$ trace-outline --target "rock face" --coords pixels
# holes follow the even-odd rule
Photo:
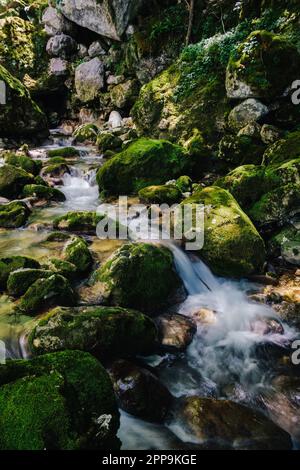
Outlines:
[[[172,401],[172,396],[164,385],[162,385],[156,376],[146,369],[138,366],[125,360],[115,361],[110,369],[109,373],[113,382],[114,389],[122,409],[129,413],[146,420],[154,422],[162,422],[166,416]]]
[[[60,353],[46,355],[28,360],[9,361],[6,365],[0,365],[0,412],[2,418],[0,424],[0,449],[21,450],[61,450],[98,449],[116,449],[120,446],[116,435],[119,425],[119,414],[111,382],[107,373],[100,363],[88,353],[77,351],[65,351]]]
[[[139,312],[116,307],[89,307],[67,308],[57,307],[37,323],[30,333],[29,342],[31,351],[35,354],[42,354],[67,349],[88,351],[97,356],[106,356],[110,358],[119,354],[123,355],[145,353],[153,350],[156,337],[156,328],[152,320]]]
[[[6,104],[0,106],[0,137],[10,136],[14,137],[19,136],[27,136],[40,132],[47,133],[47,124],[45,115],[38,106],[31,98],[30,94],[26,87],[17,79],[10,74],[1,64],[0,66],[0,81],[5,82],[6,94]]]
[[[146,243],[125,244],[113,254],[99,270],[95,272],[94,280],[103,283],[106,289],[106,296],[109,303],[126,307],[135,308],[154,314],[159,313],[155,310],[160,308],[167,303],[168,298],[181,284],[173,265],[173,257],[171,252],[165,247],[158,247],[154,245]]]
[[[96,98],[102,89],[104,85],[104,66],[99,58],[95,58],[78,66],[75,71],[75,82],[76,92],[79,98],[82,102],[86,102],[91,101]]]
[[[65,17],[77,24],[101,35],[115,40],[119,40],[125,31],[129,23],[134,17],[141,2],[140,0],[104,0],[100,2],[96,0],[62,0],[59,4],[59,8]]]
[[[205,208],[204,235],[204,245],[202,249],[199,253],[205,260],[216,274],[228,276],[244,276],[261,270],[265,259],[265,250],[264,243],[251,221],[241,209],[234,198],[230,193],[216,186],[214,187],[208,187],[203,190],[184,200],[181,204],[204,204]]]
[[[42,17],[42,23],[44,24],[44,28],[48,36],[54,36],[57,34],[63,33],[67,34],[71,34],[75,32],[76,26],[69,21],[55,8],[49,6],[44,10]]]
[[[54,36],[50,38],[47,44],[46,49],[48,54],[53,57],[58,57],[63,59],[67,59],[73,56],[77,50],[77,44],[75,40],[70,36],[61,33]]]
[[[182,400],[176,415],[176,421],[179,419],[182,426],[190,436],[192,443],[202,442],[209,443],[216,447],[248,450],[253,449],[275,450],[276,449],[291,449],[292,445],[290,436],[271,421],[263,415],[239,404],[225,400],[218,400],[207,398],[200,398],[195,396]]]

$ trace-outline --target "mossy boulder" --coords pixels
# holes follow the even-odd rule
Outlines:
[[[191,396],[180,401],[178,405],[174,419],[180,421],[185,430],[190,436],[191,442],[208,444],[218,448],[248,450],[260,450],[291,449],[292,443],[290,436],[268,418],[259,412],[253,410],[243,405],[227,400],[218,400],[210,398],[203,398],[195,396]]]
[[[280,140],[269,147],[265,152],[263,162],[265,165],[276,164],[282,163],[291,160],[300,158],[300,131],[296,131],[288,134],[285,138]]]
[[[27,268],[22,268],[14,271],[10,273],[7,282],[7,290],[10,295],[14,296],[19,297],[25,294],[27,290],[37,279],[46,278],[50,277],[54,273],[50,270]]]
[[[51,258],[47,261],[46,265],[48,269],[52,271],[60,274],[64,277],[69,280],[73,280],[76,276],[77,272],[77,267],[72,263],[63,259],[57,258]]]
[[[36,280],[27,290],[18,303],[19,310],[28,315],[37,315],[43,310],[45,310],[58,304],[65,306],[74,305],[76,299],[75,294],[67,280],[59,274],[52,273],[51,276],[42,277]]]
[[[107,373],[100,363],[88,353],[77,351],[66,351],[52,354],[47,354],[30,360],[14,360],[0,366],[0,450],[82,450],[117,449],[119,445],[116,435],[119,425],[119,414],[111,382]]]
[[[64,174],[69,173],[70,173],[70,170],[68,165],[64,163],[51,163],[53,164],[48,164],[44,166],[41,173],[42,177],[49,178],[59,178],[63,177]]]
[[[153,351],[156,338],[156,327],[150,318],[137,311],[116,307],[88,307],[66,308],[58,307],[51,311],[34,326],[29,338],[29,346],[34,355],[68,349],[82,350],[90,352],[98,357],[109,357],[133,355]]]
[[[173,144],[165,140],[155,140],[142,138],[130,144],[127,148],[105,163],[97,172],[97,180],[100,192],[106,195],[130,194],[135,193],[147,186],[152,185],[159,185],[164,183],[168,180],[176,178],[192,169],[192,161],[182,147]]]
[[[55,188],[48,187],[43,185],[32,184],[30,185],[25,185],[23,189],[23,195],[26,197],[34,197],[38,199],[44,199],[48,201],[65,201],[65,195],[59,190]]]
[[[179,190],[183,193],[191,192],[192,190],[192,180],[189,176],[183,175],[184,176],[180,176],[176,181],[176,185]]]
[[[253,206],[248,212],[255,225],[261,228],[268,229],[268,228],[272,229],[277,227],[281,227],[294,215],[299,211],[300,199],[300,185],[291,183],[284,186],[281,186],[263,195],[259,201],[253,205]]]
[[[153,314],[157,314],[159,309],[168,303],[168,299],[181,284],[173,264],[173,255],[167,248],[154,245],[147,243],[134,243],[124,245],[119,249],[94,273],[93,280],[104,284],[107,290],[107,298],[109,303],[113,305],[120,305],[124,307],[136,308]]]
[[[138,80],[128,80],[125,82],[117,85],[113,87],[110,93],[111,101],[113,105],[120,109],[126,108],[130,109],[136,100],[138,96],[140,87]]]
[[[85,274],[91,267],[93,262],[92,256],[89,250],[86,242],[83,238],[75,236],[68,240],[64,248],[64,259],[69,262],[75,265],[77,269],[77,272],[81,275]]]
[[[227,93],[228,97],[241,99],[257,97],[271,99],[281,96],[294,80],[298,79],[298,73],[300,65],[300,56],[297,48],[282,36],[266,31],[262,30],[252,32],[247,38],[232,54],[227,68],[226,85]]]
[[[5,290],[7,285],[7,281],[10,273],[16,270],[26,268],[39,269],[40,265],[39,262],[29,257],[23,256],[13,256],[11,257],[4,257],[0,258],[0,289]]]
[[[171,205],[176,203],[180,201],[182,197],[181,192],[176,185],[171,185],[149,186],[144,188],[139,191],[138,195],[141,201],[142,202],[148,204],[163,204],[163,203]]]
[[[224,276],[236,277],[245,276],[261,270],[265,259],[265,250],[264,243],[253,224],[248,217],[242,210],[232,195],[227,191],[216,186],[206,188],[201,191],[194,193],[191,197],[186,199],[181,203],[183,207],[186,204],[203,204],[205,213],[204,216],[204,246],[199,252],[200,256],[204,259],[215,273]]]
[[[114,134],[111,132],[103,132],[98,135],[97,140],[97,145],[100,151],[106,155],[106,152],[111,151],[117,152],[120,151],[123,143],[122,139],[118,136]]]
[[[27,184],[33,184],[34,180],[33,176],[22,169],[11,165],[5,165],[0,168],[0,196],[8,198],[16,198],[22,193],[23,187]]]
[[[80,233],[89,233],[95,235],[96,231],[97,224],[104,218],[95,212],[89,211],[73,211],[58,217],[54,219],[53,224],[54,229]]]
[[[272,256],[280,256],[286,262],[295,266],[299,266],[300,262],[300,235],[299,231],[296,227],[292,226],[288,226],[283,228],[280,232],[272,237],[268,244],[269,251]]]
[[[266,146],[262,142],[257,139],[247,136],[235,136],[228,134],[230,135],[226,135],[220,140],[218,148],[218,158],[223,161],[227,163],[231,167],[237,166],[245,164],[261,164]]]
[[[48,150],[47,154],[48,156],[48,158],[58,157],[67,158],[75,158],[79,156],[80,156],[80,151],[77,149],[73,147],[58,147],[60,148]]]
[[[6,164],[8,164],[24,170],[28,173],[32,174],[36,177],[38,175],[42,167],[42,163],[40,161],[36,160],[24,155],[18,155],[11,153],[7,154],[4,159]]]
[[[0,228],[17,228],[25,225],[30,214],[30,210],[25,202],[19,201],[14,201],[6,204],[0,205]]]
[[[98,133],[99,133],[99,129],[95,124],[89,123],[87,124],[83,124],[75,129],[73,136],[75,138],[76,142],[80,142],[79,143],[88,141],[89,142],[96,142]]]
[[[0,137],[11,137],[32,135],[41,132],[47,134],[47,123],[45,115],[38,106],[32,99],[28,90],[20,81],[9,73],[7,69],[0,65],[0,81],[4,82],[6,87],[6,104],[0,107]]]

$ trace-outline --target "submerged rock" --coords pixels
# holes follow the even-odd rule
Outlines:
[[[71,349],[88,351],[97,356],[106,356],[110,358],[116,356],[124,356],[152,352],[156,341],[156,328],[151,319],[137,311],[114,307],[87,307],[67,308],[57,307],[49,313],[34,326],[29,336],[29,345],[33,354],[42,354],[67,349]]]
[[[109,370],[115,392],[122,409],[129,413],[142,419],[154,422],[162,422],[165,418],[168,412],[172,402],[172,396],[168,390],[153,373],[146,369],[138,366],[126,360],[120,360],[113,363]]]
[[[257,271],[261,271],[265,258],[265,249],[263,240],[248,217],[241,209],[237,202],[229,192],[216,186],[214,187],[208,187],[194,194],[189,198],[185,199],[181,204],[204,204],[205,208],[204,225],[204,247],[198,252],[209,265],[214,272],[220,275],[234,277],[246,276]]]
[[[176,273],[173,264],[173,255],[167,248],[154,245],[147,243],[134,243],[124,245],[113,254],[93,275],[93,281],[103,283],[107,291],[106,297],[108,302],[113,305],[120,305],[126,307],[136,308],[154,314],[167,303],[168,299],[181,285],[180,279]]]
[[[190,345],[197,330],[196,323],[191,319],[182,315],[174,313],[166,313],[157,317],[155,320],[158,330],[159,346],[164,350],[172,352],[184,351]]]
[[[0,228],[18,228],[25,225],[30,214],[30,210],[25,202],[19,201],[14,201],[6,204],[0,205]]]
[[[119,414],[111,382],[107,373],[100,363],[88,353],[77,351],[66,351],[61,353],[49,354],[29,360],[8,361],[6,365],[0,365],[0,411],[2,418],[0,425],[0,449],[21,450],[45,450],[116,449],[120,446],[116,435],[119,425]]]
[[[175,413],[173,419],[174,425],[179,423],[185,434],[187,439],[190,438],[190,442],[198,443],[205,443],[222,447],[221,448],[247,450],[253,449],[262,450],[287,450],[292,448],[292,442],[290,436],[269,419],[260,413],[237,403],[226,400],[217,400],[210,398],[203,398],[192,396],[181,400]]]

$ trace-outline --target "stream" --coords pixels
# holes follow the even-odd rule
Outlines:
[[[263,405],[262,397],[271,390],[272,372],[266,363],[262,351],[274,348],[284,348],[290,345],[298,333],[287,325],[282,323],[270,307],[251,301],[246,294],[259,291],[260,287],[245,280],[239,281],[217,278],[202,261],[171,242],[163,242],[172,250],[177,271],[183,282],[188,294],[183,303],[174,306],[172,311],[186,315],[191,315],[204,308],[212,312],[210,320],[202,326],[198,326],[198,331],[186,352],[175,356],[171,354],[142,358],[150,367],[155,367],[160,379],[175,397],[194,395],[230,399],[267,412]],[[52,256],[60,250],[60,246],[49,246],[43,243],[49,233],[46,225],[39,228],[37,224],[48,224],[56,216],[72,210],[96,210],[100,203],[95,176],[97,167],[101,164],[102,158],[92,147],[77,147],[81,154],[71,165],[71,172],[63,176],[62,185],[56,186],[66,195],[66,201],[34,209],[26,228],[10,231],[0,230],[0,250],[2,256],[21,254],[31,256],[39,260]],[[121,423],[119,434],[122,444],[122,449],[170,449],[179,448],[179,439],[184,442],[191,442],[191,436],[175,421],[171,421],[165,426],[145,422],[121,411]],[[7,345],[7,358],[19,358],[24,356],[26,349],[21,339],[23,332],[31,318],[12,314],[13,304],[7,295],[1,295],[0,300],[0,337]],[[68,138],[53,132],[52,142],[32,151],[32,158],[44,159],[48,149],[72,144]],[[95,238],[90,248],[102,259],[108,256],[120,242],[109,242]],[[276,320],[283,330],[264,334],[260,326],[267,319]],[[102,250],[99,256],[98,250],[100,246]],[[300,444],[295,441],[295,448]]]

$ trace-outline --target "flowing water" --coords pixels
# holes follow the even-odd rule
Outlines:
[[[200,395],[231,399],[257,407],[260,395],[270,388],[270,374],[264,360],[260,360],[259,351],[271,348],[287,348],[297,333],[286,325],[282,325],[281,334],[275,331],[266,335],[258,326],[268,319],[275,319],[280,326],[280,322],[271,308],[250,301],[247,295],[249,291],[258,290],[258,287],[245,281],[238,282],[226,279],[217,278],[199,258],[185,252],[173,242],[163,242],[172,250],[177,271],[182,280],[188,295],[185,301],[179,305],[174,306],[173,310],[185,315],[194,317],[200,309],[205,309],[209,314],[209,322],[200,325],[192,343],[186,352],[177,356],[168,353],[163,357],[143,358],[149,365],[155,366],[160,378],[167,386],[174,396]],[[91,148],[78,146],[81,156],[71,163],[71,171],[63,176],[62,184],[57,186],[66,196],[66,202],[34,209],[27,228],[13,231],[0,230],[0,246],[1,256],[20,254],[28,255],[41,260],[59,253],[62,247],[58,244],[50,247],[45,242],[49,229],[47,225],[56,216],[71,210],[96,210],[100,202],[95,178],[96,168],[100,166],[103,159]],[[192,439],[176,422],[170,422],[168,427],[147,423],[122,412],[119,434],[123,449],[168,449],[180,448],[179,439],[190,443]],[[0,339],[5,340],[8,358],[22,357],[27,349],[20,339],[25,328],[32,319],[14,314],[12,301],[5,294],[0,299]],[[33,158],[46,159],[46,150],[63,145],[70,145],[70,138],[56,136],[44,146],[32,151]],[[90,248],[96,252],[103,250],[105,258],[118,243],[95,239]]]

